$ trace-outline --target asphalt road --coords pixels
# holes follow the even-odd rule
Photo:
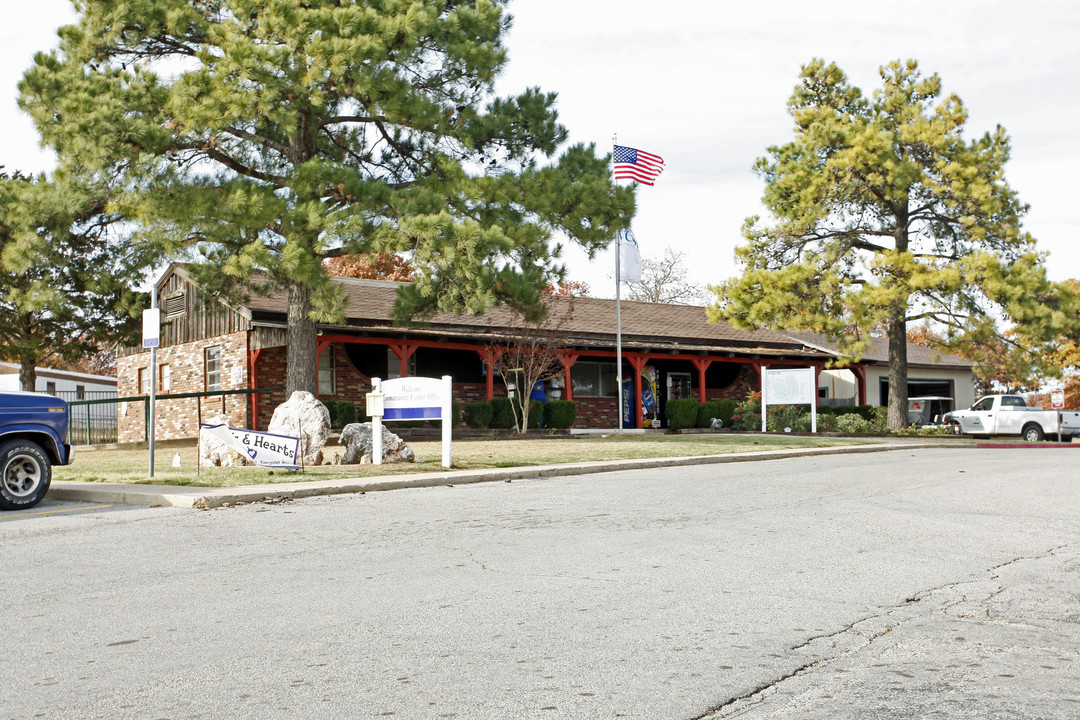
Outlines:
[[[927,450],[806,458],[327,497],[205,511],[45,502],[29,514],[0,514],[0,599],[6,620],[0,633],[0,718],[468,718],[1062,718],[1080,717],[1080,454],[1073,447],[1035,450]]]

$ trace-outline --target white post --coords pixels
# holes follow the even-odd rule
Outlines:
[[[154,478],[155,427],[156,421],[156,387],[157,365],[157,343],[151,347],[151,355],[149,372],[150,376],[149,403],[149,416],[148,421],[149,435],[148,439],[149,453],[149,478]],[[155,282],[152,289],[151,300],[151,309],[155,310],[157,306],[157,286]]]
[[[767,366],[762,365],[761,372],[761,407],[762,431],[763,433],[767,431],[767,401],[766,397],[767,377]]]
[[[444,385],[441,414],[442,436],[442,465],[445,469],[451,467],[452,414],[452,376],[446,375],[442,377]]]
[[[617,434],[622,434],[623,430],[624,403],[623,390],[622,356],[621,343],[621,241],[621,236],[617,233],[616,238],[615,274],[616,284],[616,320],[617,340],[616,344],[617,354],[617,389],[618,403]]]
[[[374,465],[382,465],[382,412],[372,417],[372,461]],[[374,377],[372,379],[372,393],[381,393],[381,379]]]

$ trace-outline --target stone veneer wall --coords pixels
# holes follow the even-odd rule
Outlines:
[[[244,389],[248,384],[247,333],[243,331],[227,335],[158,349],[157,366],[170,365],[171,389],[157,388],[158,395],[188,393],[205,391],[205,349],[221,346],[221,382],[223,390]],[[197,437],[200,406],[202,420],[225,412],[231,425],[242,427],[247,423],[247,395],[178,399],[159,399],[156,404],[156,440]],[[129,401],[118,403],[118,443],[141,441],[146,437],[145,403]],[[149,367],[151,354],[149,350],[136,354],[117,358],[118,398],[138,396],[138,370]]]

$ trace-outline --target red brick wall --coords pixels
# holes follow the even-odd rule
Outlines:
[[[760,391],[760,374],[749,364],[742,364],[739,374],[730,386],[722,389],[706,388],[706,394],[707,400],[731,399],[740,402],[745,401],[750,391]]]
[[[221,346],[221,382],[223,390],[246,389],[248,381],[247,333],[243,331],[219,337],[158,349],[157,356],[158,367],[169,365],[171,369],[171,388],[167,390],[158,386],[158,396],[205,391],[205,348]],[[231,424],[242,428],[246,423],[246,395],[212,397],[180,399],[157,399],[155,438],[163,440],[198,436],[199,406],[203,421],[225,411]],[[118,403],[118,442],[143,441],[146,435],[145,403],[129,401]],[[150,366],[150,351],[117,358],[118,397],[138,396],[138,370]]]

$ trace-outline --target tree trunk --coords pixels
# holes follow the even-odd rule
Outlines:
[[[36,366],[35,359],[29,359],[23,358],[20,364],[20,379],[21,389],[25,391],[31,392],[35,391],[36,383]]]
[[[288,398],[296,391],[307,391],[317,395],[318,383],[316,364],[317,332],[316,324],[311,318],[311,288],[301,283],[292,283],[288,289],[287,334],[286,340],[287,349],[286,393]]]
[[[899,317],[895,317],[889,321],[888,329],[889,337],[889,392],[887,426],[890,430],[900,430],[907,427],[908,367],[907,356],[906,307],[899,312]]]

